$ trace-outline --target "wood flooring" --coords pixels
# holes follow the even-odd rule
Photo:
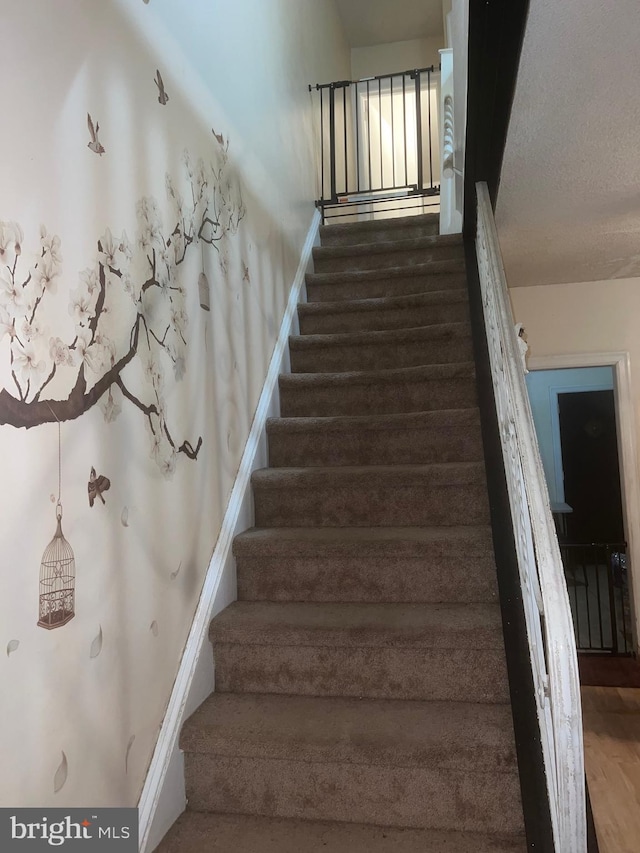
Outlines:
[[[600,853],[640,853],[640,688],[597,687],[582,686],[582,695],[586,772]]]

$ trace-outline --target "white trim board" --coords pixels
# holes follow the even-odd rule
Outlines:
[[[253,525],[253,500],[250,481],[253,470],[267,466],[266,420],[279,413],[278,375],[290,371],[288,343],[289,335],[297,332],[297,309],[307,270],[311,262],[313,246],[318,242],[320,213],[316,210],[312,218],[266,377],[215,548],[208,569],[198,604],[139,802],[139,850],[151,853],[184,810],[186,803],[183,756],[179,748],[179,735],[183,722],[212,693],[214,686],[213,654],[207,637],[211,618],[237,598],[235,563],[231,549],[234,536]]]
[[[531,357],[526,361],[530,370],[607,366],[612,366],[614,370],[614,391],[616,407],[624,524],[630,557],[629,576],[633,632],[633,648],[638,653],[640,606],[640,494],[638,472],[634,408],[630,372],[630,356],[628,352],[614,352],[578,353]]]

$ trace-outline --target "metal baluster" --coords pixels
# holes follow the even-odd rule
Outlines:
[[[605,545],[605,551],[606,563],[607,581],[609,596],[609,607],[611,623],[612,645],[612,650],[614,654],[618,653],[618,644],[617,619],[615,597],[615,590],[613,580],[613,568],[611,558],[612,554],[610,545]]]
[[[385,187],[384,177],[383,154],[382,129],[382,105],[381,78],[378,78],[378,85],[379,131],[380,162],[380,183],[379,185],[381,189]]]
[[[368,79],[366,84],[367,92],[367,119],[368,137],[367,141],[368,153],[368,172],[369,180],[368,189],[372,190],[372,175],[371,152],[371,127],[370,104],[370,84]]]
[[[360,155],[359,122],[359,83],[356,83],[355,96],[355,111],[356,133],[356,162],[357,184],[357,191],[360,192]]]
[[[348,154],[347,125],[347,118],[346,99],[347,85],[343,89],[343,111],[344,133],[344,159],[345,181],[344,192],[349,193],[348,174]]]
[[[605,648],[602,617],[602,604],[600,586],[599,557],[597,546],[592,545],[592,550],[594,555],[596,579],[597,606],[598,612],[598,619],[600,634],[600,648],[604,650]]]
[[[396,183],[395,172],[395,146],[394,123],[394,108],[393,85],[393,78],[391,75],[390,80],[390,93],[391,115],[391,142],[392,156],[391,154],[392,162],[392,174],[393,186],[395,187]]]
[[[329,90],[329,111],[330,133],[330,170],[331,192],[331,202],[337,202],[336,183],[336,139],[335,116],[335,85],[332,83]]]
[[[580,621],[579,610],[578,589],[577,576],[575,568],[578,560],[579,553],[578,549],[575,549],[576,559],[574,566],[574,591],[575,605],[576,627],[576,635],[579,647],[581,645],[580,640]],[[590,625],[589,627],[589,643],[590,641]],[[588,615],[588,600],[587,603],[587,617]],[[586,586],[585,588],[585,597],[586,595]],[[569,550],[568,553],[572,553]]]
[[[321,146],[321,197],[324,201],[325,195],[325,190],[324,179],[325,174],[324,167],[325,156],[324,139],[324,98],[323,100],[324,89],[320,87],[320,124]]]
[[[432,131],[431,108],[431,71],[427,70],[428,78],[428,128],[429,150],[429,159],[430,181],[430,188],[433,189],[433,175],[432,152]]]
[[[421,93],[420,89],[421,83],[419,71],[414,71],[415,81],[416,107],[416,130],[417,162],[417,188],[420,192],[423,188],[423,163],[422,140],[422,121],[421,98]]]
[[[622,625],[624,645],[624,651],[626,654],[629,650],[627,640],[627,632],[625,608],[626,598],[625,594],[627,590],[625,575],[623,571],[623,566],[621,560],[620,567],[621,591],[620,598],[621,596],[621,605]],[[626,556],[626,549],[625,551],[625,558]],[[625,561],[625,568],[626,566],[626,559]]]
[[[407,159],[408,155],[407,146],[407,137],[406,114],[406,73],[402,77],[402,82],[403,96],[402,100],[403,110],[403,128],[404,150],[404,161],[405,183],[405,187],[408,186],[408,180]]]

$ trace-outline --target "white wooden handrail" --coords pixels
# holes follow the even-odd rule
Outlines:
[[[575,638],[566,583],[525,382],[492,208],[486,183],[477,183],[477,254],[483,306],[496,405],[522,589],[542,746],[556,853],[586,853],[586,812],[581,704]]]

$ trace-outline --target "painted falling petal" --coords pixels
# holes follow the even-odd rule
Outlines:
[[[13,639],[7,644],[6,653],[8,657],[17,650],[20,644],[19,640]]]
[[[91,644],[90,653],[90,658],[93,659],[98,657],[101,652],[103,644],[103,634],[101,626],[99,626],[99,633],[94,639]]]
[[[132,747],[135,740],[135,735],[131,735],[127,745],[125,757],[125,773],[128,774],[128,765],[129,755]]]
[[[66,783],[68,774],[68,764],[66,754],[62,750],[62,759],[54,777],[54,793],[58,793]]]

